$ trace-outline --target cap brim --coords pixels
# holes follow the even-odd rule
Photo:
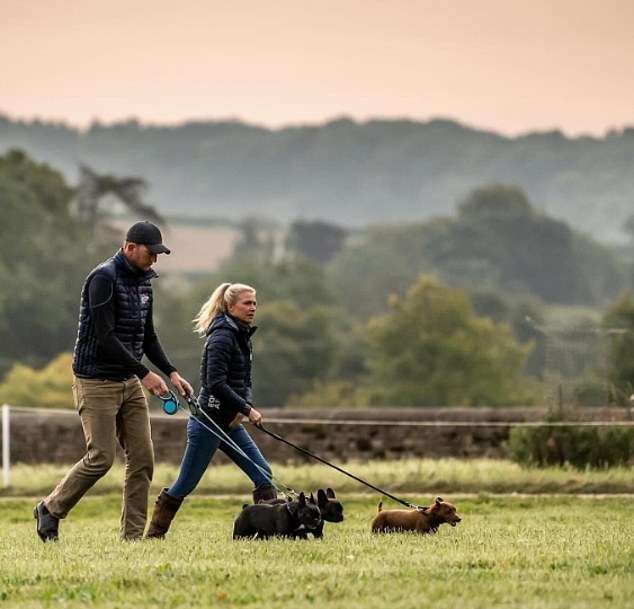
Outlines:
[[[149,251],[154,254],[170,254],[171,250],[161,243],[157,244],[149,245],[145,245]]]

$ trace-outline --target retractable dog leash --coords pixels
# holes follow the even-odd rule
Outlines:
[[[205,411],[200,408],[196,399],[193,395],[186,395],[186,399],[189,413],[208,431],[217,438],[224,442],[255,466],[272,484],[285,493],[294,496],[299,495],[296,491],[271,477],[269,473],[248,457],[244,452]],[[423,506],[415,505],[388,492],[355,475],[298,445],[267,429],[262,424],[255,427],[275,439],[316,460],[330,467],[389,498],[409,508],[419,509]],[[163,403],[163,409],[166,414],[173,415],[182,407],[175,392],[171,391],[167,396],[159,396]],[[199,418],[201,414],[214,426],[216,430],[212,429]]]
[[[167,395],[161,395],[157,396],[162,402],[162,406],[165,413],[169,415],[175,414],[179,408],[182,408],[179,398],[174,391],[168,391]],[[184,396],[188,406],[188,411],[194,416],[198,416],[200,412],[200,408],[196,399],[192,394]]]
[[[187,410],[192,417],[205,429],[215,437],[229,446],[258,469],[271,484],[286,494],[295,497],[299,495],[296,491],[271,476],[269,472],[253,461],[235,442],[199,405],[193,393],[185,396],[187,404]],[[175,393],[171,390],[168,395],[162,396],[158,396],[163,403],[163,409],[166,414],[171,415],[175,414],[179,408],[185,410],[182,406]],[[215,430],[206,425],[200,418],[201,414],[212,424]]]
[[[167,395],[159,395],[158,397],[162,402],[162,406],[165,413],[169,415],[172,415],[176,413],[179,407],[179,401],[176,395],[173,391],[169,391]]]
[[[351,473],[304,448],[294,444],[281,436],[267,429],[262,425],[256,427],[275,439],[314,459],[344,474],[366,486],[382,494],[407,507],[416,509],[420,509],[424,506],[415,505],[403,499],[401,499],[382,489]]]

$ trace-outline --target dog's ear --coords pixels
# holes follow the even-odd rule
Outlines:
[[[381,512],[382,510],[382,508],[383,504],[381,500],[378,504],[377,508],[377,512]]]
[[[435,502],[438,506],[440,504],[444,501],[441,496],[440,498],[439,495],[437,498],[436,496]]]
[[[334,499],[335,497],[335,493],[333,489],[329,487],[329,488],[326,489],[326,496],[329,498]]]
[[[245,503],[242,505],[242,509],[244,509],[249,505],[251,504]]]
[[[324,506],[328,501],[327,490],[325,493],[323,489],[318,489],[317,494],[318,505],[320,506]]]
[[[312,491],[309,498],[308,502],[316,505],[316,501],[315,500]]]
[[[298,501],[299,501],[299,505],[302,506],[302,507],[306,505],[306,500],[304,492],[302,491],[299,496]]]

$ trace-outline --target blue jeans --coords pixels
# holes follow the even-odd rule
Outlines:
[[[223,429],[230,439],[248,456],[249,460],[204,427],[197,419],[190,417],[187,426],[187,442],[177,479],[167,491],[169,495],[179,498],[184,498],[194,490],[205,472],[218,447],[251,479],[255,487],[272,484],[272,477],[271,468],[243,425],[239,425],[236,429],[230,430]],[[216,432],[218,431],[211,422],[204,420],[204,425]],[[260,471],[254,463],[264,470]]]

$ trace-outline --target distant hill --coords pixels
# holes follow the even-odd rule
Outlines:
[[[362,124],[344,118],[321,125],[270,130],[237,122],[194,122],[172,127],[146,126],[133,121],[106,126],[95,124],[86,132],[56,123],[19,122],[0,116],[0,153],[15,146],[63,171],[71,184],[77,181],[79,161],[101,172],[143,176],[153,185],[148,199],[164,213],[239,218],[253,214],[285,221],[296,218],[325,220],[353,228],[383,221],[423,220],[432,216],[453,214],[457,202],[473,188],[490,183],[514,184],[523,188],[535,207],[602,241],[624,241],[623,223],[634,211],[634,127],[600,137],[567,138],[558,132],[535,133],[513,138],[473,129],[445,119],[426,122],[374,120]]]

